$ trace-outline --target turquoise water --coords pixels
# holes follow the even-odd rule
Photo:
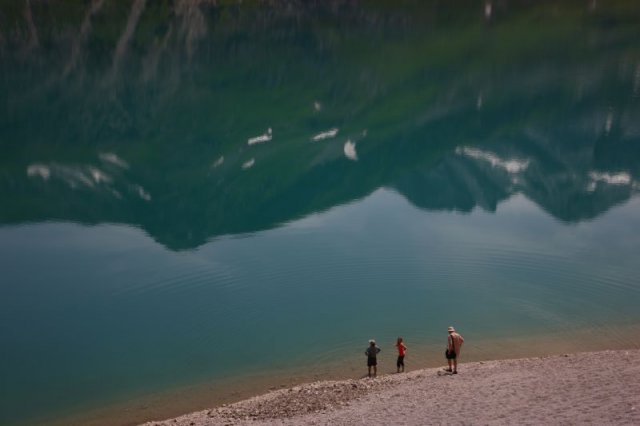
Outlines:
[[[0,148],[0,420],[2,424],[44,422],[192,384],[217,385],[268,371],[339,370],[335,361],[358,362],[369,338],[376,338],[388,354],[395,337],[403,335],[411,347],[442,347],[447,325],[454,324],[467,339],[467,357],[492,355],[491,342],[525,337],[511,353],[556,351],[527,342],[526,336],[552,336],[579,349],[640,346],[640,335],[624,332],[640,324],[640,233],[640,46],[640,10],[633,2],[503,3],[468,2],[464,7],[433,2],[303,3],[118,2],[106,0],[86,2],[17,2],[0,7]]]

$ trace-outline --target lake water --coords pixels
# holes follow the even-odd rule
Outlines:
[[[454,325],[466,338],[463,361],[640,346],[640,22],[640,8],[635,1],[517,2],[351,2],[97,1],[11,2],[0,10],[0,424],[62,423],[106,407],[119,407],[99,416],[105,424],[124,424],[205,407],[288,382],[327,377],[359,377],[366,372],[363,352],[370,337],[379,340],[383,373],[394,370],[393,341],[401,334],[409,347],[407,366],[441,365],[447,326]]]

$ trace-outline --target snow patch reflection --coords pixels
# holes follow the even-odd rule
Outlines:
[[[46,181],[50,178],[51,174],[51,170],[48,166],[40,164],[34,164],[27,167],[27,175],[30,177],[39,177]]]
[[[92,188],[99,184],[112,182],[112,178],[98,168],[91,166],[71,166],[54,163],[47,165],[37,163],[27,166],[27,175],[30,177],[39,177],[46,181],[54,177],[64,181],[72,188],[85,187]]]
[[[140,198],[146,201],[150,201],[151,199],[151,195],[140,185],[133,185],[132,187],[136,193],[137,193]]]
[[[326,140],[324,139],[334,138],[337,134],[339,130],[338,128],[332,128],[332,129],[322,132],[312,137],[312,140],[315,141]]]
[[[603,182],[607,184],[614,185],[629,185],[633,182],[630,174],[625,172],[617,173],[614,174],[605,172],[599,172],[593,171],[589,173],[589,177],[595,182]]]
[[[110,176],[103,172],[101,170],[94,167],[88,167],[88,171],[90,174],[94,182],[98,184],[103,183],[111,183],[113,180]]]
[[[220,156],[212,165],[213,168],[216,168],[220,166],[224,163],[224,156]]]
[[[343,148],[345,156],[349,159],[353,161],[357,161],[358,159],[356,149],[356,144],[350,140],[347,140],[344,145],[344,148]]]
[[[488,151],[483,151],[479,149],[470,147],[458,147],[455,152],[459,155],[463,155],[467,157],[484,161],[490,163],[492,167],[503,169],[509,173],[520,173],[525,171],[529,165],[530,160],[506,159],[502,159],[497,155]]]
[[[151,195],[141,185],[129,182],[121,169],[128,169],[128,164],[114,154],[99,154],[100,160],[118,166],[118,168],[110,168],[111,174],[109,174],[99,167],[91,164],[75,164],[71,165],[56,163],[45,164],[41,163],[34,163],[27,166],[26,173],[31,179],[41,179],[45,182],[56,180],[63,182],[70,188],[74,190],[79,189],[90,190],[107,194],[117,199],[123,199],[123,193],[131,193],[146,201],[151,201]]]
[[[129,168],[129,164],[125,161],[113,153],[100,153],[98,158],[104,162],[112,164],[116,166],[124,169],[128,169]]]
[[[248,142],[247,140],[248,145],[252,145],[269,141],[272,139],[272,129],[268,128],[267,132],[259,136],[253,137],[248,139]]]
[[[249,169],[249,168],[253,167],[255,163],[255,159],[253,158],[243,163],[242,166],[241,166],[243,170]]]

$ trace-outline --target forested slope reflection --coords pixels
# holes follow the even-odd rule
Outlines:
[[[173,249],[193,248],[218,235],[258,231],[360,198],[381,187],[393,187],[420,208],[469,211],[478,206],[491,211],[514,193],[523,193],[559,220],[571,222],[592,218],[637,194],[640,169],[640,12],[633,1],[596,2],[515,2],[453,4],[438,1],[392,2],[265,2],[165,1],[159,2],[94,0],[90,2],[13,2],[0,12],[0,84],[5,99],[0,104],[0,220],[2,224],[55,220],[86,223],[117,222],[139,225],[161,243]]]

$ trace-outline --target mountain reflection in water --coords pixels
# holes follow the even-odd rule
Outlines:
[[[573,222],[592,218],[637,194],[640,163],[640,48],[639,13],[633,2],[579,3],[471,2],[465,8],[445,2],[408,2],[401,7],[345,1],[313,2],[250,2],[246,5],[207,1],[125,2],[95,1],[89,2],[15,2],[0,14],[1,91],[7,95],[0,105],[0,187],[2,224],[55,220],[89,223],[116,222],[139,225],[158,241],[172,249],[195,248],[215,236],[266,229],[362,197],[381,187],[393,187],[421,208],[469,211],[476,207],[494,211],[498,203],[520,192],[562,221]]]
[[[102,418],[103,424],[134,423],[209,406],[218,398],[179,392],[185,386],[200,385],[231,398],[240,378],[256,393],[254,376],[296,377],[296,370],[331,377],[357,377],[361,367],[361,343],[374,336],[388,355],[399,333],[411,344],[410,368],[440,363],[443,332],[451,322],[469,339],[465,360],[540,355],[582,350],[639,347],[640,301],[638,250],[640,154],[640,10],[636,1],[474,1],[132,0],[16,0],[0,5],[0,355],[0,424],[36,424],[127,401]],[[146,405],[137,398],[169,392],[163,403]]]

